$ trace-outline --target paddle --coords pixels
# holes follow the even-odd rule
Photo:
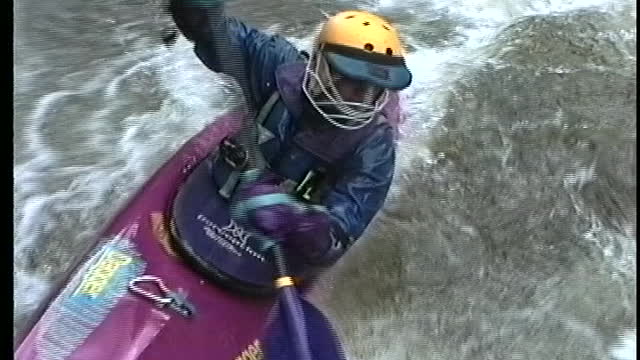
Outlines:
[[[264,351],[267,359],[289,360],[330,360],[343,359],[342,349],[332,328],[324,315],[298,294],[293,280],[288,271],[286,259],[283,249],[278,242],[274,242],[271,246],[277,277],[276,282],[279,292],[272,319],[266,330],[265,347]],[[220,10],[212,7],[207,9],[210,29],[215,39],[217,53],[230,54],[222,64],[232,73],[236,74],[236,78],[242,89],[249,108],[249,114],[240,133],[239,140],[248,151],[248,169],[265,169],[265,161],[259,149],[258,142],[258,129],[254,119],[257,109],[252,108],[250,98],[249,82],[246,76],[246,72],[238,68],[244,66],[240,49],[232,45],[224,31],[220,30],[222,15]],[[314,333],[311,339],[308,330]]]
[[[271,247],[277,277],[275,281],[279,294],[263,339],[265,360],[343,360],[344,356],[341,346],[328,320],[317,308],[307,301],[298,293],[293,280],[289,275],[286,258],[283,249],[277,241]],[[228,74],[234,74],[244,94],[248,107],[248,114],[239,135],[238,139],[248,151],[248,169],[264,169],[265,163],[258,146],[258,128],[253,120],[257,110],[252,107],[251,94],[241,51],[237,46],[233,46],[224,29],[223,6],[210,6],[206,7],[209,30],[213,39],[215,53],[228,55],[221,62],[222,71]],[[168,47],[176,41],[176,31],[169,30],[163,33],[163,41]],[[208,2],[200,0],[200,4]]]
[[[298,294],[293,281],[287,274],[286,260],[281,247],[277,245],[272,248],[278,274],[276,285],[280,290],[273,318],[266,330],[266,335],[264,339],[266,360],[341,360],[345,358],[339,341],[326,317],[314,306]]]

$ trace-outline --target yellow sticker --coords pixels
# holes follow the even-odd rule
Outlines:
[[[257,338],[253,343],[248,346],[241,354],[237,356],[234,360],[264,360],[264,355],[261,346],[260,342]]]
[[[134,260],[131,256],[115,250],[108,250],[98,261],[93,268],[87,275],[74,294],[88,295],[94,298],[98,295],[102,293],[120,268],[132,262]]]

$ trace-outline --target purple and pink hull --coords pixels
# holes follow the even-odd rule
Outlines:
[[[224,137],[236,132],[240,127],[242,115],[236,113],[222,116],[191,139],[153,176],[106,229],[101,239],[119,237],[128,239],[144,265],[143,273],[158,276],[170,289],[182,291],[196,310],[194,317],[187,318],[168,308],[159,308],[147,299],[127,291],[115,298],[103,317],[98,316],[103,307],[80,307],[87,312],[76,311],[65,316],[64,302],[78,292],[78,284],[87,279],[87,267],[80,266],[17,348],[14,359],[23,360],[65,359],[82,360],[116,360],[135,359],[152,360],[175,359],[206,360],[215,359],[261,359],[261,342],[264,326],[273,304],[273,298],[252,298],[235,294],[212,283],[194,271],[174,253],[168,244],[168,222],[172,203],[180,187],[192,171],[218,144]],[[106,242],[97,242],[96,251]]]

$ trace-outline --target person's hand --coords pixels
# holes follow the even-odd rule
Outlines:
[[[330,221],[327,212],[321,207],[307,205],[289,195],[283,194],[289,198],[286,203],[278,203],[257,208],[248,215],[256,229],[270,238],[282,241],[285,246],[297,252],[308,260],[316,259],[323,256],[331,244],[330,231]],[[271,194],[282,194],[276,191]]]
[[[291,218],[290,231],[286,233],[284,241],[287,246],[297,252],[310,262],[314,262],[318,259],[325,257],[333,241],[331,234],[331,222],[325,207],[304,205],[302,212],[296,212]]]
[[[295,250],[301,255],[311,260],[323,255],[330,245],[330,219],[324,207],[307,204],[284,192],[278,185],[282,179],[275,175],[267,173],[254,180],[242,184],[238,190],[232,206],[239,206],[234,212],[244,219],[245,224],[273,240],[283,242],[285,246]]]
[[[282,240],[289,230],[288,221],[295,213],[297,202],[294,197],[284,192],[279,185],[283,179],[270,172],[254,172],[243,174],[243,178],[232,199],[231,211],[235,218],[264,235],[275,240]]]
[[[225,3],[225,0],[170,0],[167,6],[167,10],[171,15],[177,28],[186,38],[193,42],[198,37],[202,38],[202,34],[207,32],[202,30],[208,26],[209,18],[208,9],[214,9]],[[177,38],[177,30],[174,28],[164,29],[162,36],[163,43],[167,46],[173,45]]]

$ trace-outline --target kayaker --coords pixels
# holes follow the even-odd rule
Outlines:
[[[241,145],[233,139],[226,140],[221,147],[212,172],[221,193],[233,201],[250,199],[267,194],[278,194],[287,201],[267,202],[246,214],[253,228],[268,236],[282,241],[285,247],[297,253],[310,265],[326,266],[335,262],[361,235],[385,201],[394,173],[396,125],[400,118],[397,92],[409,86],[412,78],[404,60],[404,51],[396,29],[383,18],[364,11],[345,11],[328,18],[316,39],[311,56],[300,51],[281,36],[266,34],[224,14],[223,0],[171,0],[169,9],[177,26],[185,37],[194,43],[194,51],[203,64],[215,72],[226,72],[237,79],[247,77],[251,106],[260,110],[260,150],[268,165],[262,176],[249,183],[236,187],[232,179],[243,167]],[[221,36],[239,47],[243,63],[234,70],[223,70],[221,65],[228,55],[215,52]],[[210,17],[217,17],[221,25],[212,36]]]

